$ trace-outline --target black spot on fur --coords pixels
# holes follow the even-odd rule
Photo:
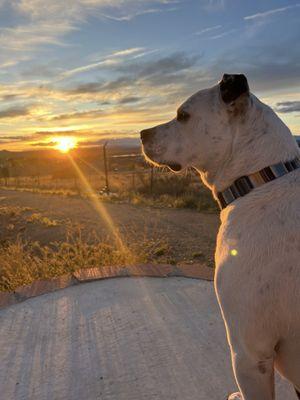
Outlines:
[[[278,353],[280,346],[280,342],[278,342],[274,348],[275,352]]]
[[[233,102],[237,99],[243,94],[249,94],[249,88],[248,84],[247,79],[244,74],[224,74],[221,82],[220,83],[220,89],[222,100],[227,104]]]
[[[250,138],[246,143],[246,145],[250,145],[254,140],[256,138]]]
[[[212,139],[213,142],[216,143],[220,142],[222,139],[221,138],[217,136],[213,136]]]
[[[266,374],[267,370],[265,364],[265,362],[264,361],[260,361],[258,364],[258,369],[261,374]]]
[[[269,283],[267,283],[263,285],[259,290],[259,294],[262,295],[266,292],[270,290],[270,286]]]

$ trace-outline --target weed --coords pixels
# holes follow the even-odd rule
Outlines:
[[[48,227],[54,227],[60,225],[60,222],[56,220],[53,220],[47,217],[46,217],[39,213],[33,213],[33,214],[26,218],[26,221],[30,223],[39,223]]]
[[[32,210],[32,209],[28,207],[10,206],[0,206],[0,216],[4,216],[13,217],[18,216],[25,212]]]
[[[142,173],[137,173],[134,187],[132,184],[132,174],[117,174],[111,175],[110,180],[111,193],[104,193],[100,190],[101,176],[96,176],[86,177],[95,193],[102,201],[115,202],[123,202],[130,203],[134,205],[147,206],[177,208],[187,208],[196,210],[200,212],[217,212],[218,208],[216,203],[209,192],[200,182],[200,178],[189,172],[184,175],[175,175],[163,170],[154,170],[153,183],[150,185],[149,175],[146,170]],[[84,198],[88,196],[84,187],[80,186],[74,187],[74,179],[64,179],[60,182],[60,186],[54,185],[54,181],[46,176],[40,179],[40,185],[37,187],[33,181],[24,177],[22,184],[20,179],[20,186],[13,185],[0,187],[2,189],[56,195],[76,197],[80,196]]]
[[[50,243],[49,246],[42,246],[37,242],[28,243],[18,239],[14,242],[5,242],[0,245],[0,291],[11,291],[22,285],[25,285],[39,279],[47,279],[74,272],[78,269],[85,268],[99,267],[109,265],[130,265],[138,263],[146,263],[158,258],[163,255],[167,256],[169,247],[166,243],[160,240],[145,240],[141,239],[135,242],[130,241],[121,249],[108,238],[104,239],[99,238],[94,232],[88,240],[82,240],[81,228],[70,226],[65,241]]]

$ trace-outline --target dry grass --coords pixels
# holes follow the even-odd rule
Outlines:
[[[15,217],[20,215],[25,212],[33,210],[29,207],[10,206],[0,206],[0,216]]]
[[[76,191],[69,189],[48,189],[36,187],[29,187],[9,186],[0,186],[0,189],[3,190],[25,192],[42,194],[51,195],[56,195],[70,197],[75,197],[79,195]]]
[[[34,213],[27,217],[26,220],[27,222],[32,223],[39,223],[45,226],[50,227],[54,227],[60,225],[60,222],[56,220],[51,219],[39,213]]]
[[[52,243],[48,246],[43,247],[38,243],[26,243],[19,239],[14,242],[6,242],[1,245],[0,252],[0,291],[13,291],[18,287],[32,282],[39,279],[47,279],[65,274],[71,273],[78,269],[84,268],[99,267],[109,265],[129,265],[148,262],[155,260],[165,260],[168,255],[168,244],[160,240],[141,240],[127,243],[121,251],[109,238],[103,240],[94,234],[87,240],[83,240],[80,228],[75,228],[72,226],[68,228],[67,239],[63,242]]]
[[[200,182],[200,178],[190,173],[178,176],[166,171],[157,169],[154,174],[153,186],[150,185],[150,176],[149,171],[144,171],[136,174],[133,185],[133,173],[121,174],[123,173],[110,174],[110,183],[111,195],[106,195],[102,190],[105,184],[102,176],[86,176],[91,187],[102,201],[121,202],[130,203],[136,205],[175,208],[187,208],[196,210],[202,212],[218,212],[218,206],[208,191]],[[40,184],[38,187],[35,180],[27,178],[19,178],[19,185],[16,185],[13,179],[9,186],[0,186],[1,189],[14,190],[53,195],[89,197],[85,189],[78,180],[75,185],[73,179],[67,179],[56,181],[47,176],[40,178]]]

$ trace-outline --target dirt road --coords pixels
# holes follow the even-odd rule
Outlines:
[[[216,235],[219,223],[219,215],[211,214],[204,214],[191,210],[161,209],[123,204],[102,202],[103,206],[112,220],[114,225],[127,240],[156,239],[160,238],[168,242],[172,256],[176,262],[183,261],[195,261],[199,260],[212,262]],[[27,241],[38,241],[43,245],[55,241],[65,240],[66,226],[69,223],[82,225],[83,234],[88,236],[91,232],[95,231],[101,236],[110,236],[111,233],[102,215],[97,212],[91,201],[85,199],[52,195],[37,194],[25,192],[0,190],[0,206],[9,208],[22,207],[27,207],[31,208],[20,215],[0,215],[0,240],[14,240],[18,234]],[[26,222],[26,214],[38,213],[52,220],[58,221],[58,226],[49,227],[37,220],[33,223]]]

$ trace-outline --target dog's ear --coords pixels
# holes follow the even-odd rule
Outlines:
[[[248,94],[249,96],[249,88],[248,84],[247,79],[244,74],[224,74],[221,82],[220,83],[220,90],[221,96],[223,101],[227,104],[231,103],[238,99],[241,95]]]

